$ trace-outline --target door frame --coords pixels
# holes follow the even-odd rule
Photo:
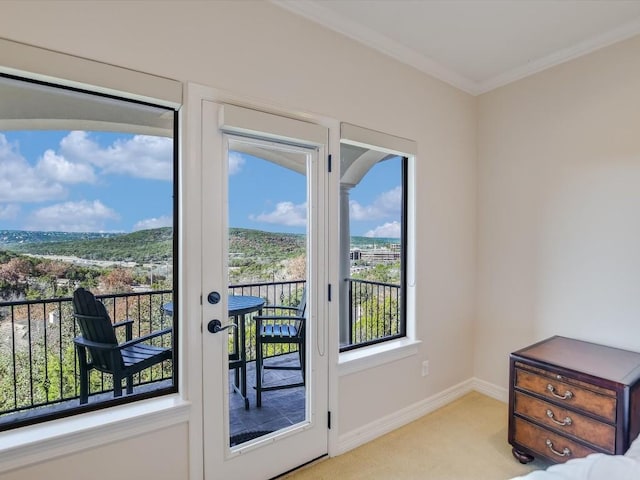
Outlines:
[[[194,83],[186,83],[184,91],[184,107],[181,111],[180,159],[179,172],[180,196],[179,200],[180,218],[179,232],[180,240],[179,262],[180,266],[178,290],[181,299],[179,312],[180,358],[179,388],[182,396],[191,406],[188,431],[190,480],[200,480],[204,478],[204,450],[203,349],[201,283],[203,270],[199,260],[202,249],[202,188],[200,175],[203,161],[201,148],[203,136],[202,125],[203,101],[227,103],[312,122],[327,128],[329,133],[328,145],[325,152],[333,157],[333,172],[339,171],[340,122],[330,117],[307,114],[268,102]],[[338,322],[333,320],[328,322],[326,344],[328,360],[327,384],[328,404],[332,419],[332,428],[328,430],[327,447],[329,457],[338,454],[339,433],[338,424]],[[327,317],[336,320],[339,313],[337,297],[337,289],[339,274],[337,261],[330,260],[327,266],[326,279],[333,287],[333,301],[327,303]],[[326,213],[336,219],[339,211],[339,175],[333,174],[328,179]],[[329,230],[327,245],[330,259],[337,256],[339,249],[338,231]]]

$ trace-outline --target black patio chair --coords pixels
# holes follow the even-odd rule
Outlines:
[[[297,307],[276,305],[276,306],[264,306],[259,315],[254,316],[256,327],[256,406],[261,408],[262,392],[304,386],[305,382],[305,333],[306,289],[302,295],[301,301]],[[265,365],[263,347],[278,344],[298,345],[299,365]],[[301,370],[302,382],[297,382],[264,386],[263,375],[266,369],[281,370]]]
[[[76,337],[74,341],[79,360],[80,380],[80,404],[88,403],[89,385],[89,374],[92,369],[113,375],[114,397],[122,397],[122,380],[126,379],[127,394],[133,393],[133,375],[158,363],[172,358],[172,352],[171,348],[160,347],[145,343],[154,338],[171,333],[172,328],[167,328],[136,339],[132,339],[133,321],[129,320],[113,324],[103,303],[95,298],[91,292],[79,287],[73,294],[74,316],[80,328],[81,336]],[[125,342],[119,344],[114,329],[125,326]]]

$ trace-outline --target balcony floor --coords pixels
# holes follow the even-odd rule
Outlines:
[[[231,441],[232,446],[268,433],[297,424],[305,420],[305,387],[300,387],[264,392],[262,396],[262,404],[261,408],[256,408],[255,381],[255,362],[248,362],[247,367],[247,395],[249,399],[250,408],[246,410],[242,396],[233,390],[234,372],[230,369],[229,376],[229,409]],[[301,373],[297,371],[287,371],[267,370],[264,375],[264,385],[296,383],[301,381]],[[266,360],[269,365],[298,365],[297,352],[276,358]]]

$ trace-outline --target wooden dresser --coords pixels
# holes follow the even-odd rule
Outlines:
[[[613,454],[623,454],[640,431],[640,353],[613,348],[563,337],[556,336],[515,352],[510,355],[509,420],[508,441],[513,446],[512,453],[521,463],[528,463],[536,457],[543,457],[554,462],[562,462],[597,452]]]

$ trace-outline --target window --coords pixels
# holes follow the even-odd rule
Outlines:
[[[407,293],[408,227],[409,157],[403,152],[385,145],[385,139],[396,138],[343,123],[340,161],[341,259],[340,350],[345,351],[407,336]]]
[[[177,391],[176,318],[171,307],[176,301],[176,218],[177,112],[171,108],[32,81],[0,73],[0,430]],[[71,296],[78,287],[85,287],[103,303],[112,324],[130,321],[128,326],[114,328],[119,343],[161,331],[166,332],[144,343],[169,352],[164,359],[132,376],[133,393],[114,396],[113,375],[92,369],[88,378],[88,402],[80,403],[81,379],[79,361],[83,346],[73,339],[84,336],[75,317]]]

